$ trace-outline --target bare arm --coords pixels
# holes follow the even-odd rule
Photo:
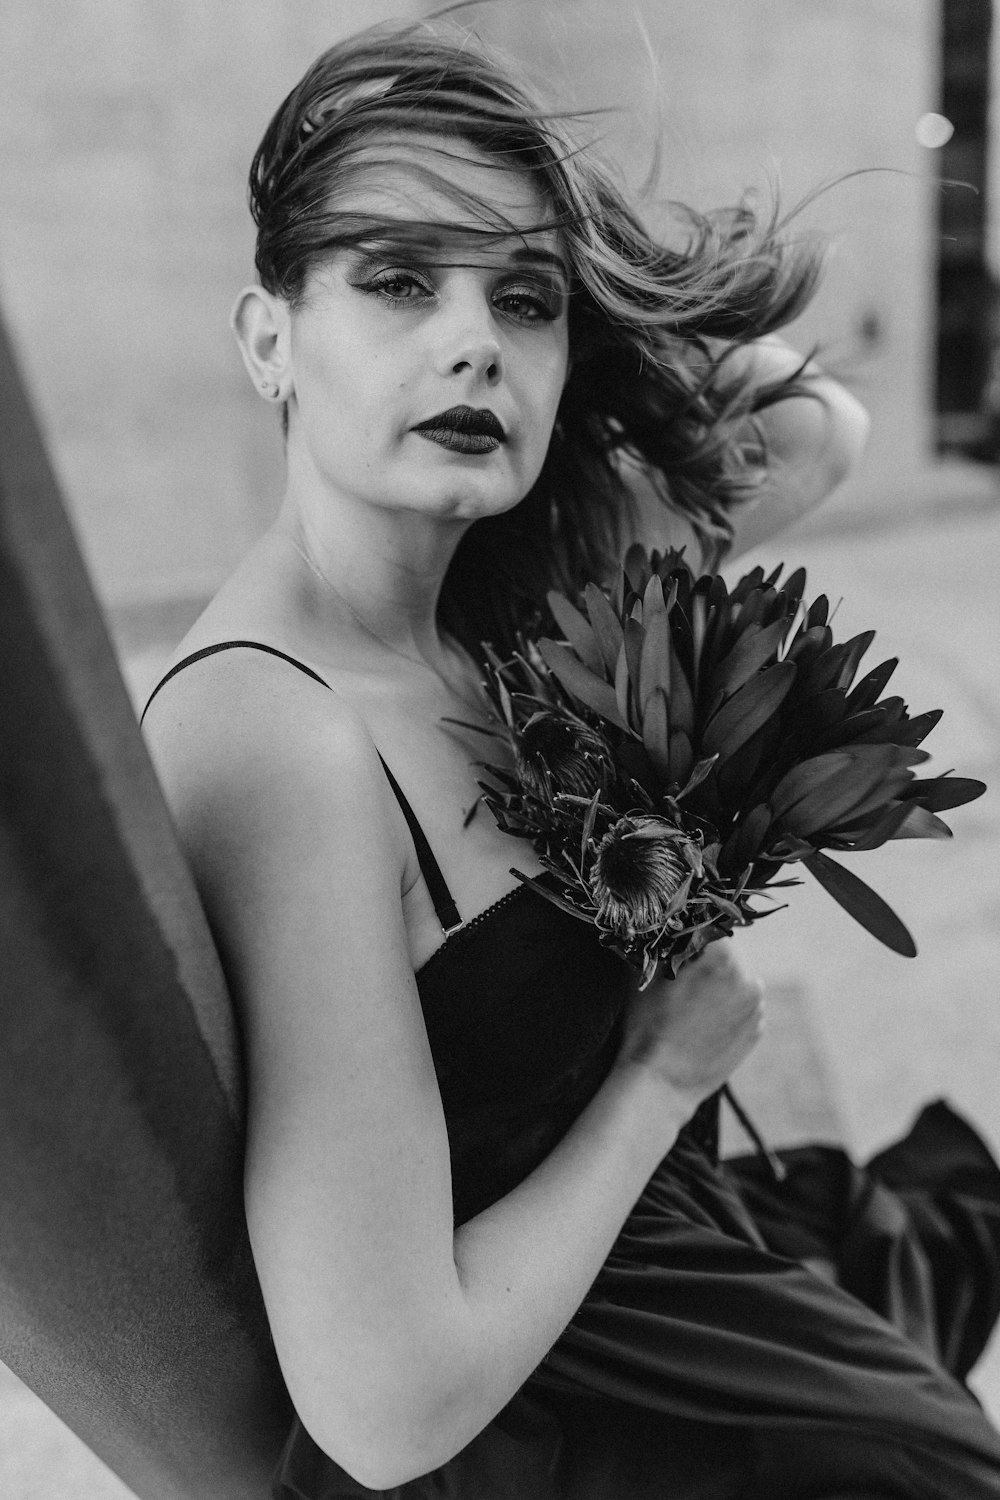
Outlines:
[[[868,414],[853,395],[812,361],[804,367],[811,393],[778,401],[757,415],[755,421],[763,437],[768,465],[759,489],[752,498],[733,508],[734,533],[730,557],[744,553],[812,511],[849,475],[861,456],[869,430]],[[681,516],[669,513],[646,480],[636,479],[642,538],[649,546],[687,546],[692,557],[700,555],[694,530]],[[761,383],[775,382],[799,370],[803,357],[775,336],[733,350],[727,359],[732,369],[748,365]]]
[[[757,1038],[759,996],[718,959],[683,983],[654,987],[637,1002],[618,1067],[559,1146],[518,1189],[456,1231],[453,1225],[448,1141],[401,918],[401,887],[412,875],[412,853],[373,748],[358,723],[324,689],[289,682],[279,667],[257,661],[191,675],[182,690],[162,698],[150,723],[157,760],[240,1006],[248,1052],[250,1099],[245,1199],[253,1247],[278,1354],[296,1407],[316,1442],[363,1483],[380,1489],[398,1484],[444,1463],[488,1423],[530,1374],[578,1308],[642,1187],[698,1101],[728,1074]]]

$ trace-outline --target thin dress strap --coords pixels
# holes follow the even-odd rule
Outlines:
[[[418,861],[444,934],[448,936],[462,926],[463,922],[428,841],[407,799],[383,757],[378,755],[388,781],[406,821],[413,840]],[[255,649],[280,658],[330,690],[328,683],[308,666],[279,649],[252,640],[234,640],[211,645],[192,653],[173,666],[159,681],[150,694],[140,717],[140,726],[153,700],[164,686],[180,671],[199,660],[225,650],[237,648]]]

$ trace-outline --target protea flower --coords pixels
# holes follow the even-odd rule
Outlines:
[[[597,926],[631,943],[637,936],[660,931],[685,903],[693,876],[694,862],[683,858],[677,846],[691,843],[681,831],[661,818],[649,816],[626,816],[615,821],[597,845],[589,875],[589,887],[595,903]]]
[[[533,840],[556,884],[537,887],[551,899],[615,933],[627,957],[678,963],[706,941],[764,914],[750,902],[776,883],[783,864],[800,862],[846,910],[879,939],[902,954],[916,952],[910,933],[880,897],[824,851],[859,852],[900,837],[948,837],[950,830],[937,813],[981,795],[983,783],[949,775],[922,779],[912,769],[928,758],[918,746],[940,717],[936,710],[910,718],[902,698],[881,696],[896,663],[888,660],[854,682],[872,632],[835,644],[824,596],[804,604],[805,572],[751,570],[730,589],[720,575],[695,576],[681,555],[632,548],[610,597],[591,583],[576,606],[557,593],[549,596],[550,611],[563,638],[531,641],[508,663],[492,658],[489,691],[515,755],[515,775],[487,768],[494,780],[483,791],[502,828]],[[681,849],[638,837],[644,819],[672,827],[703,854],[705,867],[660,928],[656,916],[673,896],[649,896],[630,928],[613,879],[595,873],[596,861],[647,859],[664,881]]]
[[[518,779],[537,796],[551,800],[559,792],[589,799],[601,788],[605,767],[610,769],[610,752],[605,738],[579,718],[550,710],[542,710],[531,715],[520,729],[514,751]]]

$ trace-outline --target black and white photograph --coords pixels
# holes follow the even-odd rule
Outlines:
[[[5,0],[0,15],[0,1497],[20,1500],[1000,1500],[1000,166],[1000,19],[991,0],[621,0]]]

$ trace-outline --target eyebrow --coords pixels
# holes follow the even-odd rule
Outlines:
[[[511,259],[515,264],[543,264],[557,269],[563,276],[568,283],[570,279],[570,269],[564,258],[553,252],[525,246],[512,252]]]
[[[412,224],[372,227],[355,237],[354,248],[364,253],[404,250],[410,253],[432,254],[448,248],[449,240],[479,240],[495,244],[503,240],[518,240],[538,231],[496,231],[454,226],[426,225],[413,220]],[[542,266],[559,272],[568,289],[571,282],[571,270],[565,258],[554,252],[523,243],[508,254],[510,262],[519,266]]]

